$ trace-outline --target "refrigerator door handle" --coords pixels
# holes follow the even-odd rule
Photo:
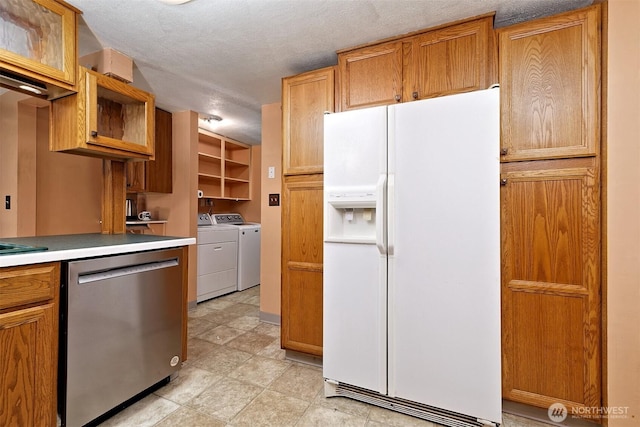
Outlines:
[[[386,221],[385,214],[385,190],[387,177],[386,174],[380,174],[376,187],[377,192],[376,203],[376,244],[380,254],[385,256],[387,252],[385,238],[385,225]]]
[[[387,217],[387,251],[389,256],[394,255],[395,239],[395,232],[394,228],[395,220],[395,214],[394,210],[395,206],[395,175],[391,173],[388,175],[387,192],[387,211],[386,209]]]

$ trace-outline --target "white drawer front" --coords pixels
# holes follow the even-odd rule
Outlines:
[[[233,269],[237,269],[237,242],[225,242],[223,243],[218,243],[198,245],[197,276]]]
[[[198,276],[197,281],[197,302],[199,302],[233,292],[237,290],[237,270],[235,269]]]

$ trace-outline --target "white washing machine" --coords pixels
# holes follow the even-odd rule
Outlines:
[[[227,225],[215,225],[209,214],[198,214],[197,255],[197,303],[219,296],[236,291],[238,283],[238,228]]]
[[[260,284],[260,265],[261,225],[258,223],[247,223],[239,213],[228,213],[226,214],[212,214],[213,222],[219,226],[228,226],[235,227],[238,231],[238,271],[237,290],[241,291]]]

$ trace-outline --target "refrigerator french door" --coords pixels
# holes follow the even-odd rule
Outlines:
[[[499,89],[490,89],[432,99],[326,115],[324,133],[324,329],[323,360],[326,396],[341,395],[392,408],[439,423],[458,426],[501,423],[499,185]]]

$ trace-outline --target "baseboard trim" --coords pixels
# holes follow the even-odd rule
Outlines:
[[[314,366],[318,367],[322,367],[323,360],[321,356],[316,356],[307,354],[292,350],[286,349],[285,352],[285,359],[297,362]]]
[[[264,312],[260,311],[259,316],[260,321],[276,325],[281,325],[281,316],[276,314]]]
[[[594,422],[583,419],[574,418],[570,415],[563,421],[559,423],[552,422],[549,418],[548,413],[548,409],[540,408],[516,402],[505,400],[503,398],[502,405],[503,414],[509,414],[536,421],[553,426],[580,427],[595,427],[599,425],[599,423]]]

